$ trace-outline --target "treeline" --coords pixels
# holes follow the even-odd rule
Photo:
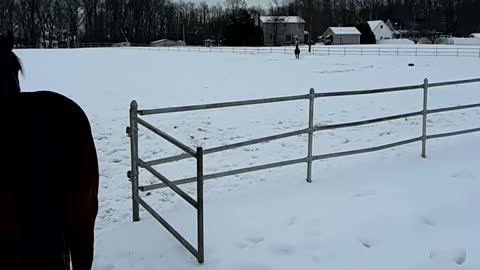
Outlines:
[[[260,15],[301,15],[306,21],[306,30],[312,31],[312,38],[321,35],[328,26],[351,25],[374,19],[394,19],[402,28],[419,30],[426,29],[461,36],[474,32],[480,32],[480,0],[292,0],[284,2],[273,0],[272,5],[265,9],[258,7],[247,7],[245,0],[227,0],[221,4],[210,5],[205,2],[198,4],[165,0],[0,0],[0,31],[12,30],[16,33],[19,44],[33,46],[44,45],[49,40],[61,41],[70,47],[77,43],[117,42],[128,41],[134,43],[145,43],[164,38],[175,40],[184,40],[189,44],[200,44],[206,39],[222,40],[228,25],[237,22],[247,11],[254,19]]]

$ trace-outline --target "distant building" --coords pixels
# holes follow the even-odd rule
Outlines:
[[[216,45],[216,44],[215,40],[209,39],[205,39],[204,42],[204,46],[207,47],[211,47]]]
[[[402,30],[404,25],[402,21],[398,19],[388,19],[386,23],[389,28],[393,31],[398,30]]]
[[[112,46],[113,47],[130,47],[131,45],[131,43],[129,42],[121,42],[117,43],[113,43]]]
[[[185,42],[181,40],[177,41],[165,39],[161,39],[161,40],[154,41],[149,44],[153,47],[164,47],[181,46],[186,46]]]
[[[420,39],[419,40],[417,43],[418,44],[432,44],[432,41],[428,38],[424,37]]]
[[[323,41],[325,45],[343,45],[356,44],[360,44],[360,40],[361,34],[356,27],[330,27],[323,33]]]
[[[375,20],[377,21],[368,21],[368,25],[369,25],[371,30],[374,34],[377,41],[378,40],[390,39],[394,38],[394,29],[389,27],[384,21],[380,20]]]
[[[305,43],[305,20],[298,16],[260,16],[258,24],[262,28],[264,37],[264,45],[268,46],[283,45],[292,45],[298,43]]]
[[[472,33],[472,35],[471,33],[469,37],[472,38],[480,38],[480,33]]]

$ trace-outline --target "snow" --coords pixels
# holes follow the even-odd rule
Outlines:
[[[123,269],[241,269],[250,270],[273,269],[411,269],[415,270],[480,269],[480,245],[478,207],[480,200],[479,134],[470,134],[449,138],[430,140],[427,146],[427,160],[420,157],[421,145],[417,143],[374,153],[313,162],[313,184],[305,183],[306,164],[205,181],[205,244],[206,263],[201,265],[145,211],[141,210],[141,222],[132,223],[130,185],[125,176],[129,168],[129,140],[125,133],[130,100],[136,99],[142,109],[303,94],[313,87],[318,92],[366,89],[422,83],[426,76],[432,82],[473,78],[478,77],[479,57],[313,56],[303,53],[299,62],[292,54],[266,54],[140,50],[133,48],[110,48],[105,49],[52,50],[17,50],[26,71],[21,81],[23,89],[52,89],[71,97],[82,106],[90,118],[100,162],[100,207],[96,229],[96,252],[94,269],[104,270]],[[208,148],[307,127],[308,101],[171,114],[143,118],[191,147],[201,146]],[[415,111],[422,107],[422,91],[378,95],[318,99],[315,104],[315,124],[340,123]],[[314,155],[374,146],[419,136],[421,132],[421,117],[414,117],[386,123],[315,133]],[[205,156],[205,174],[301,157],[306,155],[306,135]],[[196,243],[195,213],[192,207],[170,191],[162,189],[141,195],[190,241]],[[479,84],[433,88],[429,94],[429,109],[462,104],[480,103]],[[480,109],[429,115],[428,126],[429,134],[479,127]],[[178,154],[179,150],[141,128],[140,133],[140,156],[147,160]],[[155,167],[170,179],[193,176],[195,170],[192,159]],[[145,171],[141,171],[141,184],[158,182]],[[183,185],[182,189],[194,196],[195,185]]]

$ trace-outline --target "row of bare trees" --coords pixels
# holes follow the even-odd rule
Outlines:
[[[197,4],[173,0],[0,0],[0,30],[14,29],[19,44],[35,46],[51,46],[51,41],[60,42],[66,46],[73,46],[80,42],[114,42],[129,41],[135,43],[145,43],[164,38],[177,40],[184,39],[189,44],[200,44],[205,38],[222,39],[224,31],[232,17],[241,16],[246,11],[255,16],[262,15],[301,15],[307,22],[306,29],[310,31],[314,37],[320,35],[330,25],[352,25],[364,21],[375,19],[397,19],[403,28],[416,29],[428,29],[463,36],[473,32],[480,32],[480,18],[477,14],[480,9],[480,0],[290,0],[282,2],[275,0],[266,10],[259,7],[247,7],[245,0],[227,0],[221,4],[210,5],[205,2]]]
[[[182,39],[186,38],[188,43],[197,43],[206,38],[221,38],[222,32],[230,17],[239,15],[246,7],[245,0],[227,0],[221,5],[209,5],[205,2],[198,4],[187,2],[175,2],[168,0],[1,0],[0,5],[0,31],[13,30],[17,36],[17,42],[22,45],[39,46],[48,46],[51,41],[62,42],[69,47],[79,42],[87,43],[92,42],[117,42],[128,41],[136,43],[144,43],[163,38],[174,39]]]

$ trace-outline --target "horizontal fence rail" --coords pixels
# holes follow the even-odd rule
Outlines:
[[[209,180],[228,176],[237,175],[257,171],[280,167],[297,164],[306,162],[306,158],[297,159],[267,164],[261,165],[245,168],[228,171],[216,173],[204,176],[204,180]],[[154,184],[146,186],[141,186],[140,189],[142,191],[148,191],[163,188],[167,186],[162,183],[157,183],[159,184]],[[190,183],[195,182],[195,177],[190,177],[192,178],[187,178],[174,181],[174,183],[178,185]]]
[[[311,183],[312,167],[313,161],[374,152],[413,143],[422,142],[422,149],[421,156],[426,158],[426,144],[427,140],[459,135],[475,132],[480,132],[480,128],[474,128],[438,134],[427,134],[427,117],[431,114],[470,109],[480,107],[479,103],[432,109],[428,109],[428,94],[429,88],[476,83],[480,83],[480,79],[475,79],[430,83],[425,79],[423,84],[367,90],[345,91],[317,93],[312,88],[309,94],[239,101],[153,109],[138,110],[134,100],[130,110],[130,126],[127,130],[131,138],[131,155],[132,168],[128,174],[132,184],[133,214],[133,221],[139,221],[138,205],[142,205],[151,214],[202,263],[204,259],[203,220],[203,181],[212,179],[304,163],[307,163],[307,174],[306,181]],[[142,119],[139,117],[149,115],[215,109],[293,101],[304,100],[309,100],[308,121],[308,127],[297,130],[206,149],[198,147],[196,151]],[[359,95],[386,94],[411,90],[423,91],[423,109],[418,111],[339,124],[321,125],[314,123],[314,103],[317,98],[353,96]],[[368,125],[402,119],[413,117],[422,117],[422,136],[372,147],[318,155],[314,155],[312,147],[315,132]],[[260,165],[203,175],[203,159],[205,155],[236,149],[242,147],[278,140],[308,134],[308,145],[306,157]],[[139,191],[145,192],[166,187],[171,189],[190,204],[197,209],[197,221],[198,251],[194,248],[139,196]],[[147,161],[142,160],[138,155],[138,128],[139,124],[181,149],[186,153]],[[182,160],[192,158],[197,159],[197,176],[174,180],[170,180],[153,168],[153,166]],[[140,186],[138,179],[138,168],[143,168],[158,178],[160,182],[155,184]],[[179,185],[197,182],[197,197],[196,201],[178,187]]]
[[[204,150],[204,155],[215,153],[219,152],[238,148],[257,144],[281,139],[300,135],[303,134],[308,133],[308,129],[303,129],[301,130],[293,131],[275,135],[242,142],[232,144],[213,148]],[[174,161],[177,161],[185,159],[190,158],[190,156],[183,154],[179,155],[165,158],[151,161],[144,163],[148,166],[153,166],[162,164]]]
[[[416,138],[410,139],[393,143],[383,145],[369,148],[360,149],[341,152],[327,154],[314,156],[313,158],[314,160],[318,160],[332,158],[346,156],[360,154],[365,153],[374,152],[403,145],[412,143],[417,142],[422,140],[422,137],[418,137]]]
[[[244,101],[239,101],[219,103],[206,104],[202,105],[197,105],[176,107],[157,109],[139,110],[139,114],[142,115],[163,114],[166,113],[180,112],[200,110],[214,109],[232,107],[263,104],[274,103],[289,101],[294,101],[303,99],[307,99],[310,97],[307,95],[297,95],[295,96],[290,96],[270,98],[252,100]]]

